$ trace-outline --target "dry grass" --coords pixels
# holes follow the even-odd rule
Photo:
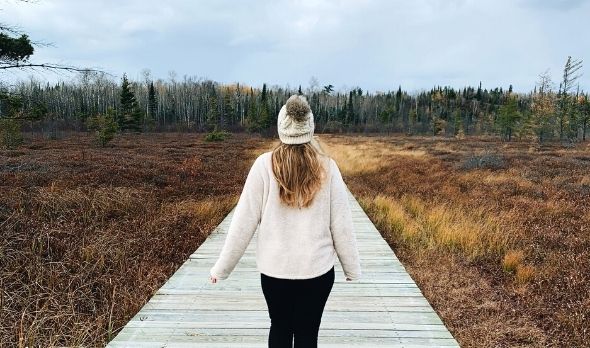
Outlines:
[[[0,347],[102,346],[112,338],[201,243],[236,203],[249,167],[268,141],[238,134],[224,142],[211,144],[202,141],[201,135],[172,134],[119,137],[110,148],[96,149],[84,134],[57,141],[34,141],[27,147],[12,151],[0,151]]]
[[[515,272],[518,266],[520,266],[523,261],[524,255],[524,253],[520,250],[509,250],[504,256],[502,265],[505,272]]]
[[[447,326],[464,347],[588,347],[590,312],[590,237],[587,226],[590,222],[590,144],[562,150],[558,145],[505,144],[489,138],[459,140],[427,137],[355,137],[319,135],[322,145],[336,159],[349,186]],[[20,150],[0,151],[0,346],[103,346],[140,308],[217,225],[236,202],[251,163],[257,154],[271,149],[277,142],[236,134],[223,143],[204,143],[199,135],[179,134],[124,136],[105,149],[91,147],[91,139],[82,134],[60,141],[36,141]]]
[[[532,280],[533,277],[535,272],[535,268],[533,266],[529,265],[525,265],[519,264],[516,268],[516,274],[515,279],[518,284],[524,284]]]
[[[590,321],[590,236],[587,225],[590,221],[590,144],[564,149],[557,145],[541,145],[526,143],[505,143],[489,138],[459,140],[427,137],[352,137],[323,135],[322,139],[339,164],[348,185],[453,334],[463,347],[587,347],[590,340],[588,325]]]
[[[466,211],[446,203],[427,205],[417,197],[404,195],[398,200],[379,194],[371,200],[361,200],[364,209],[372,213],[373,221],[385,231],[394,235],[393,237],[406,243],[415,244],[421,244],[425,249],[442,248],[459,252],[470,260],[486,255],[502,253],[510,244],[510,233],[500,227],[500,223],[484,211],[479,210]]]
[[[419,158],[425,155],[424,150],[416,150],[405,148],[404,146],[392,147],[378,142],[369,144],[359,143],[354,144],[340,143],[332,143],[321,141],[322,137],[320,136],[320,143],[322,147],[339,165],[341,171],[350,175],[368,174],[373,173],[383,168],[387,165],[387,161],[395,156],[402,156],[406,157]]]

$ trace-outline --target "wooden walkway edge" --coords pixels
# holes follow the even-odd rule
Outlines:
[[[256,233],[242,258],[228,279],[212,284],[208,281],[209,271],[217,258],[225,239],[225,233],[233,216],[234,208],[207,239],[129,322],[106,347],[131,347],[267,347],[268,331],[270,323],[255,261]],[[346,282],[339,261],[335,264],[336,279],[322,318],[318,342],[319,347],[460,347],[368,217],[348,189],[363,273],[361,281]]]

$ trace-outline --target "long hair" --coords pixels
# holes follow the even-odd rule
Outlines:
[[[307,207],[312,203],[316,193],[321,187],[326,177],[326,169],[322,163],[322,159],[328,157],[323,151],[315,139],[310,142],[299,144],[287,144],[281,143],[272,150],[272,165],[273,173],[279,184],[279,190],[280,200],[288,206],[299,207]]]

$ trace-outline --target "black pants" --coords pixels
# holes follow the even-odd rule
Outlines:
[[[307,279],[284,279],[271,277],[261,273],[261,286],[267,303],[271,324],[268,342],[270,348],[293,348],[293,339],[295,348],[316,348],[317,344],[319,328],[325,304],[331,291],[335,277],[333,266],[329,271],[318,277]]]

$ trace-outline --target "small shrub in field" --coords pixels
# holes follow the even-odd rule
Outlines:
[[[502,169],[506,167],[504,159],[501,155],[493,153],[486,153],[479,155],[473,155],[469,157],[462,163],[461,168],[465,170],[480,169]]]
[[[19,146],[23,143],[23,137],[21,131],[20,124],[17,120],[9,119],[0,119],[0,148],[14,149]]]
[[[524,284],[528,282],[533,278],[535,271],[534,267],[529,265],[525,265],[519,264],[516,268],[516,272],[515,279],[518,284]]]
[[[514,272],[517,268],[522,262],[523,258],[523,252],[519,250],[510,250],[504,256],[502,265],[505,272]]]
[[[101,147],[105,147],[114,137],[118,130],[118,126],[114,116],[114,111],[110,108],[105,115],[98,115],[91,117],[87,120],[87,125],[89,129],[95,131],[95,135],[97,141]]]
[[[216,129],[206,134],[205,139],[205,141],[221,141],[226,140],[224,139],[232,134],[230,133],[222,130],[220,131]]]
[[[327,122],[323,129],[324,132],[331,133],[342,133],[343,131],[343,126],[342,122],[338,121],[331,121]]]

